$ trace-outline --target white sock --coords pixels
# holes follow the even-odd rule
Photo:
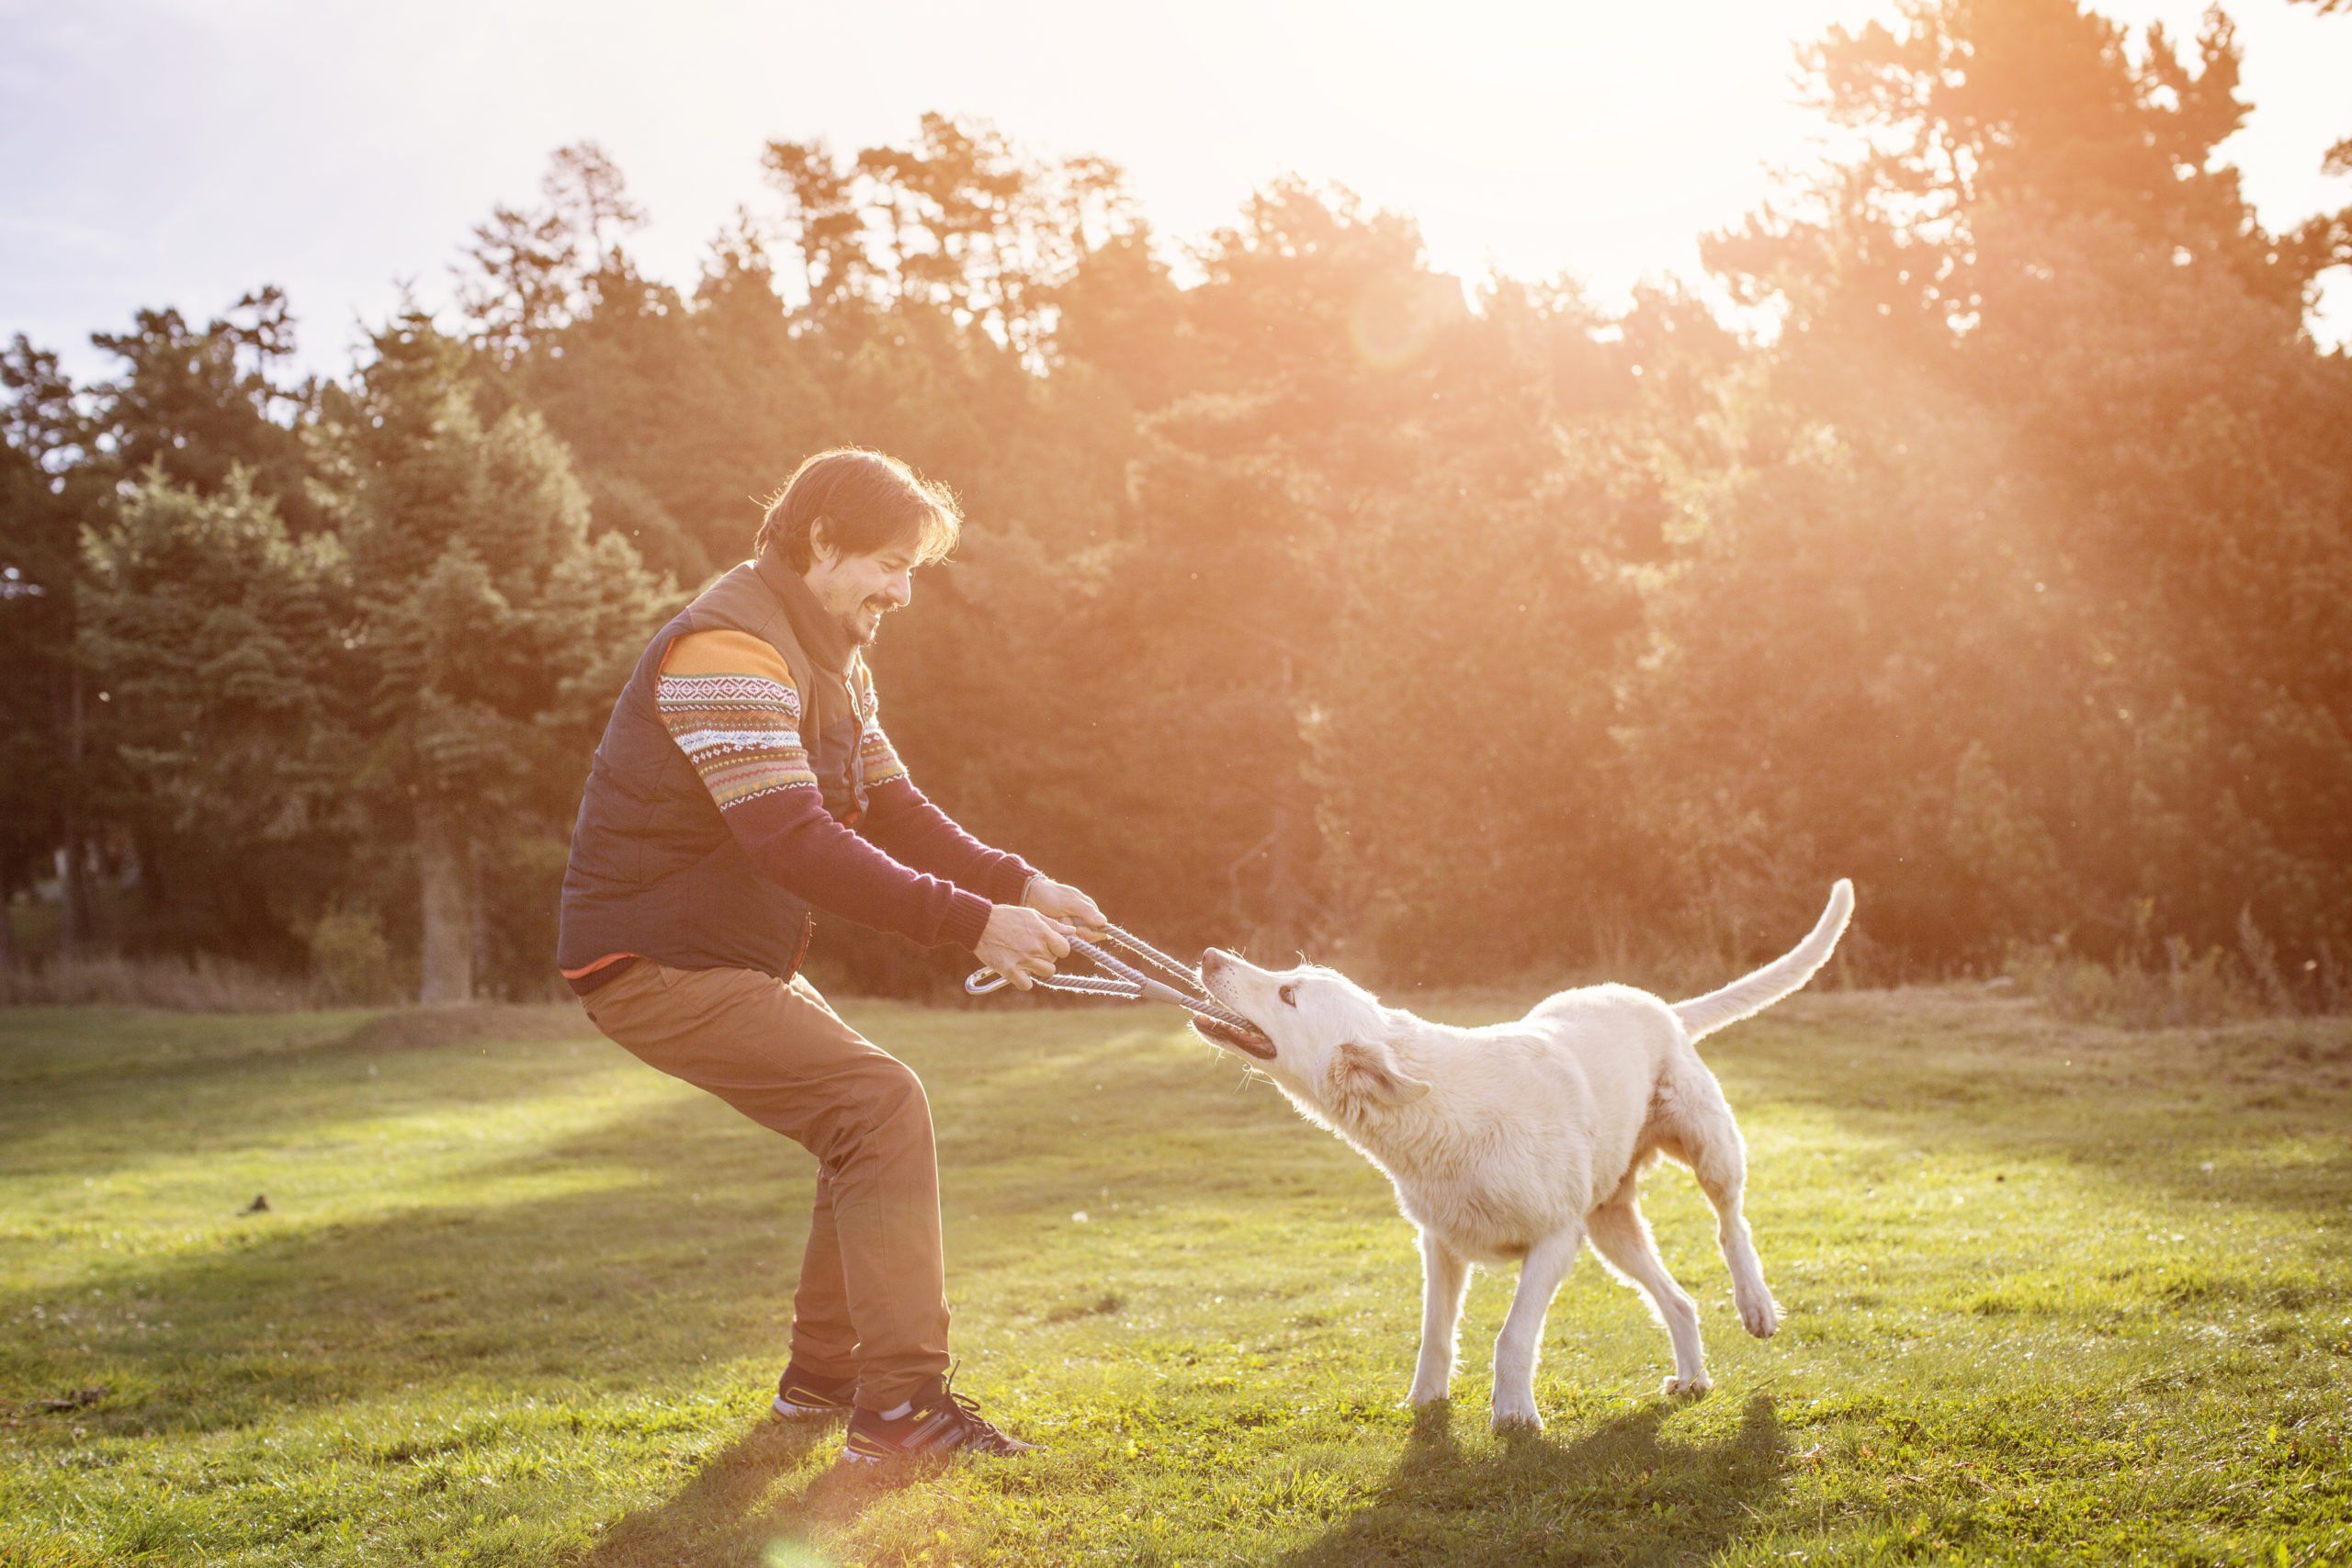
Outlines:
[[[910,1413],[914,1407],[911,1401],[902,1403],[891,1409],[880,1412],[881,1417],[886,1420],[895,1420],[902,1418]]]

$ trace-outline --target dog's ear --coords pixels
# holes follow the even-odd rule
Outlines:
[[[1393,1108],[1411,1104],[1430,1093],[1430,1084],[1405,1075],[1385,1045],[1349,1042],[1339,1044],[1329,1072],[1335,1089],[1343,1096],[1352,1096]]]

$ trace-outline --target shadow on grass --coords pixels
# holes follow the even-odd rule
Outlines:
[[[1405,1452],[1371,1506],[1283,1560],[1287,1568],[1353,1568],[1371,1563],[1678,1562],[1701,1561],[1724,1548],[1758,1519],[1758,1506],[1783,1475],[1785,1444],[1771,1400],[1759,1394],[1747,1402],[1737,1430],[1713,1442],[1689,1444],[1661,1439],[1660,1427],[1673,1407],[1660,1401],[1566,1438],[1534,1433],[1508,1437],[1498,1450],[1465,1450],[1452,1433],[1450,1406],[1442,1404],[1419,1412]]]
[[[830,1450],[838,1442],[838,1422],[785,1423],[764,1421],[750,1428],[708,1461],[675,1496],[629,1514],[616,1522],[594,1549],[562,1560],[571,1568],[667,1568],[688,1562],[707,1568],[800,1561],[794,1550],[812,1535],[846,1529],[879,1493],[879,1483],[861,1473],[829,1467],[798,1479],[811,1452]],[[796,1476],[779,1487],[779,1476]]]
[[[414,1383],[468,1376],[551,1401],[626,1395],[634,1387],[673,1384],[683,1370],[769,1348],[779,1367],[815,1167],[803,1151],[778,1136],[711,1140],[716,1107],[670,1100],[626,1114],[533,1152],[492,1157],[479,1170],[483,1179],[582,1173],[578,1190],[470,1203],[405,1208],[364,1218],[304,1224],[301,1190],[272,1190],[276,1207],[212,1246],[106,1273],[103,1291],[0,1288],[0,1320],[59,1320],[26,1358],[33,1375],[116,1383],[119,1395],[84,1418],[93,1428],[123,1436],[213,1430],[268,1422],[288,1412],[395,1393]],[[79,1325],[127,1319],[161,1325],[157,1331],[110,1334],[94,1362]]]
[[[2352,1201],[2352,1150],[2333,1134],[2352,1114],[2352,1030],[2335,1019],[2289,1020],[2227,1029],[2130,1033],[2049,1021],[2017,1004],[1962,1003],[1931,993],[1906,1016],[1878,998],[1814,1014],[1829,1024],[1770,1022],[1756,1027],[1754,1044],[1722,1064],[1734,1107],[1778,1100],[1827,1111],[1843,1126],[1877,1143],[1930,1147],[1966,1145],[1995,1160],[2056,1161],[2200,1203],[2216,1201],[2290,1213],[2340,1213]],[[2325,1152],[2249,1166],[2234,1156],[2280,1141],[2320,1142]]]
[[[460,1375],[548,1400],[624,1396],[632,1386],[673,1383],[681,1370],[768,1350],[780,1366],[816,1165],[804,1150],[701,1094],[668,1093],[541,1143],[484,1144],[480,1156],[435,1169],[439,1185],[471,1181],[478,1197],[314,1221],[300,1179],[306,1161],[345,1158],[338,1145],[292,1148],[288,1175],[270,1183],[271,1210],[187,1249],[127,1263],[93,1256],[91,1279],[70,1286],[0,1281],[0,1321],[28,1322],[60,1313],[30,1348],[25,1373],[42,1391],[108,1382],[116,1394],[77,1420],[115,1436],[162,1436],[237,1427]],[[76,1127],[136,1125],[130,1143],[171,1150],[282,1146],[311,1118],[350,1113],[343,1077],[315,1082],[313,1068],[339,1061],[355,1086],[382,1049],[362,1050],[336,1038],[291,1045],[269,1059],[214,1058],[107,1104],[95,1083],[45,1085],[35,1112],[60,1131],[41,1172],[119,1169],[117,1150],[89,1153],[70,1134]],[[996,1076],[1026,1061],[1011,1051],[966,1064],[942,1115],[941,1143],[956,1200],[1001,1214],[1034,1198],[1033,1185],[1067,1213],[1070,1178],[1056,1168],[1024,1176],[1022,1162],[1074,1134],[1061,1103],[1013,1099]],[[534,1051],[469,1071],[357,1090],[374,1115],[419,1114],[552,1089],[629,1060],[601,1039],[578,1051]],[[162,1325],[107,1334],[93,1357],[85,1324]],[[1065,1053],[1111,1053],[1118,1042],[1083,1041]],[[1088,1105],[1098,1122],[1121,1112]]]
[[[1288,1568],[1353,1568],[1371,1563],[1676,1562],[1702,1560],[1733,1541],[1758,1517],[1759,1506],[1784,1472],[1785,1444],[1769,1396],[1750,1400],[1736,1430],[1711,1443],[1662,1441],[1659,1430],[1671,1407],[1662,1403],[1616,1417],[1566,1441],[1532,1434],[1508,1438],[1499,1449],[1470,1453],[1453,1438],[1443,1404],[1420,1413],[1403,1454],[1373,1506],[1281,1561]],[[639,1568],[691,1562],[710,1567],[800,1562],[811,1540],[840,1535],[892,1481],[834,1468],[808,1472],[808,1456],[831,1447],[834,1425],[785,1427],[771,1422],[747,1431],[708,1461],[674,1496],[620,1518],[595,1547],[566,1561],[571,1568]]]
[[[166,1059],[108,1064],[102,1050],[66,1071],[0,1071],[0,1175],[35,1179],[84,1170],[120,1177],[153,1163],[268,1151],[278,1134],[295,1126],[359,1118],[392,1121],[495,1104],[526,1096],[555,1097],[612,1071],[627,1056],[602,1039],[527,1043],[490,1058],[490,1048],[447,1050],[460,1066],[444,1077],[433,1069],[434,1047],[370,1045],[347,1030],[314,1039],[295,1031],[245,1051],[193,1051]]]

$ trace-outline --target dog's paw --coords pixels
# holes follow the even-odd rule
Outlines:
[[[1769,1292],[1759,1292],[1738,1302],[1738,1310],[1743,1325],[1751,1335],[1760,1339],[1771,1337],[1779,1325],[1781,1313]]]
[[[1405,1402],[1406,1407],[1418,1410],[1446,1401],[1450,1396],[1448,1388],[1442,1385],[1430,1389],[1416,1384],[1408,1393]]]
[[[1712,1380],[1702,1371],[1689,1378],[1670,1376],[1663,1381],[1660,1392],[1663,1397],[1673,1399],[1701,1397],[1713,1388]]]
[[[1498,1396],[1494,1403],[1491,1420],[1492,1430],[1498,1433],[1514,1431],[1540,1432],[1544,1425],[1532,1400],[1508,1399]]]

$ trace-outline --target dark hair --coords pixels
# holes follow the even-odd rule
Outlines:
[[[922,479],[904,462],[879,452],[859,447],[836,447],[804,459],[783,489],[770,498],[755,542],[755,556],[776,550],[795,571],[807,571],[813,558],[813,529],[819,521],[826,522],[828,542],[846,554],[874,554],[901,544],[914,546],[920,564],[943,560],[957,543],[962,519],[957,502],[946,486]]]

